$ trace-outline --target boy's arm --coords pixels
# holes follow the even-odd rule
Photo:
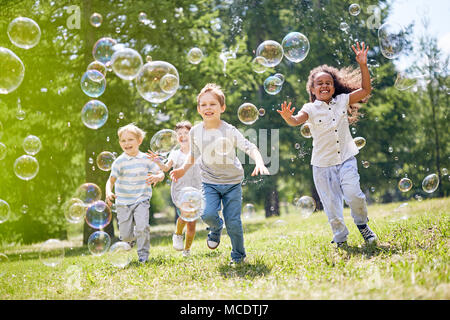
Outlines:
[[[112,200],[116,198],[116,195],[112,192],[112,188],[115,184],[116,180],[116,178],[112,176],[111,175],[106,184],[105,191],[105,199],[108,206],[111,206],[112,204]]]
[[[371,86],[370,73],[368,69],[367,62],[367,55],[369,47],[368,45],[365,49],[365,45],[363,41],[361,48],[358,41],[357,44],[357,50],[353,44],[352,48],[356,55],[356,60],[360,67],[362,80],[361,81],[361,88],[354,91],[349,94],[349,105],[356,103],[362,100],[368,96],[371,92],[372,88]]]
[[[295,106],[291,109],[290,107],[292,103],[291,101],[287,106],[287,104],[285,100],[281,105],[281,110],[276,110],[282,117],[286,122],[288,125],[293,126],[297,126],[302,124],[308,120],[308,115],[305,111],[301,111],[296,115],[294,117],[293,113],[295,110]]]
[[[251,175],[252,176],[254,176],[260,174],[266,175],[270,175],[270,174],[264,163],[263,159],[258,149],[257,148],[253,148],[251,151],[250,157],[255,161],[255,167]]]
[[[185,173],[194,165],[195,161],[194,155],[191,153],[186,159],[186,160],[182,167],[175,169],[170,172],[170,176],[172,180],[176,182],[179,179],[184,176]]]

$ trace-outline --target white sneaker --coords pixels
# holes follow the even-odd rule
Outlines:
[[[173,238],[172,236],[173,242],[173,248],[178,251],[182,251],[184,248],[184,242],[183,235],[181,235],[173,234]]]
[[[209,249],[213,250],[217,248],[219,244],[219,242],[214,241],[210,240],[207,240],[207,245],[209,248]]]
[[[183,257],[189,257],[190,255],[190,250],[183,250],[183,254],[182,252]]]

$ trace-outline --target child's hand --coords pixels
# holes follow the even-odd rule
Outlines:
[[[178,168],[180,169],[175,169],[170,172],[170,178],[175,182],[179,179],[184,176],[185,172],[183,168]]]
[[[367,64],[367,55],[369,48],[369,46],[368,45],[365,49],[365,44],[366,43],[362,42],[362,47],[361,49],[358,41],[357,44],[357,48],[356,50],[354,45],[352,45],[352,48],[356,55],[356,60],[358,64]]]
[[[161,163],[161,157],[157,154],[150,150],[148,150],[148,152],[146,154],[147,158],[151,159],[152,160],[157,163]]]
[[[292,109],[290,107],[292,103],[291,101],[287,106],[287,104],[285,100],[281,105],[281,110],[275,110],[286,120],[288,119],[293,115],[295,108],[294,106]]]
[[[159,182],[161,182],[164,178],[164,174],[162,173],[156,174],[152,173],[148,173],[148,178],[146,179],[146,183],[151,185],[154,186]]]
[[[257,174],[266,175],[270,175],[270,174],[267,168],[263,164],[261,165],[255,165],[255,167],[251,175],[252,176],[259,175]]]
[[[113,201],[116,197],[117,196],[113,193],[109,192],[107,192],[105,200],[106,200],[106,203],[110,208],[112,204],[112,199]]]

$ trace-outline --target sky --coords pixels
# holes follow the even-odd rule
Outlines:
[[[423,16],[429,17],[430,24],[429,27],[429,33],[434,36],[435,36],[438,41],[438,45],[441,50],[448,55],[450,55],[450,0],[390,0],[392,8],[389,16],[386,21],[394,21],[405,26],[413,22],[414,22],[413,34],[415,39],[418,39],[425,31],[421,21]],[[414,59],[414,57],[399,59],[396,64],[401,69],[405,69],[411,64]]]

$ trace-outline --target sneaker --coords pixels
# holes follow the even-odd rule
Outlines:
[[[372,244],[376,243],[377,239],[377,237],[375,233],[371,230],[367,224],[363,224],[365,225],[357,225],[358,228],[362,236],[366,242],[368,244]]]
[[[189,257],[190,255],[190,250],[183,250],[182,254],[183,256],[184,257]]]
[[[238,267],[236,266],[241,265],[245,263],[246,263],[246,258],[244,257],[243,259],[239,260],[232,260],[229,262],[229,266],[232,267]]]
[[[144,264],[148,262],[148,259],[140,258],[139,259],[139,263]]]
[[[173,238],[172,236],[173,242],[173,248],[178,251],[182,251],[184,249],[183,236],[184,235],[181,235],[173,234]]]
[[[218,242],[211,240],[207,239],[207,244],[208,248],[212,250],[216,249],[219,245],[220,242]]]
[[[336,247],[338,248],[342,248],[347,246],[347,241],[337,242],[331,241],[331,243],[336,243]]]
[[[133,241],[127,242],[130,246],[132,248],[136,245],[136,241],[134,239]]]

